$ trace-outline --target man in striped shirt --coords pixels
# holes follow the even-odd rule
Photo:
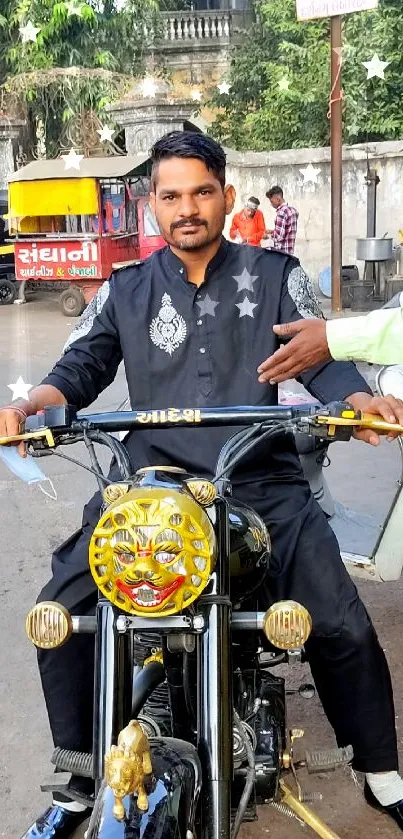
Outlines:
[[[276,215],[275,226],[273,230],[267,230],[265,238],[272,238],[272,248],[290,254],[294,253],[295,242],[297,230],[298,215],[298,211],[292,207],[284,200],[283,191],[281,187],[277,185],[267,191],[266,196],[269,199],[272,206],[276,211]]]

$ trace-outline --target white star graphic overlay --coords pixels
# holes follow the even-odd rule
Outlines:
[[[81,161],[84,157],[84,155],[77,154],[75,150],[71,148],[68,155],[63,155],[61,156],[65,163],[65,168],[66,170],[70,169],[74,169],[79,170]]]
[[[144,98],[156,98],[156,92],[157,88],[154,80],[150,77],[146,77],[140,85],[140,89],[141,93]]]
[[[218,301],[215,301],[210,298],[209,294],[206,294],[203,300],[202,300],[196,304],[200,309],[200,318],[206,315],[210,315],[215,317],[215,309],[217,305],[219,305]]]
[[[73,16],[82,17],[82,8],[84,4],[81,2],[77,2],[77,0],[69,0],[66,3],[66,8],[68,17]]]
[[[19,376],[16,382],[6,386],[13,392],[12,402],[20,398],[27,400],[29,399],[29,390],[32,388],[32,384],[26,384],[21,376]]]
[[[391,63],[387,61],[381,61],[377,53],[375,53],[370,61],[362,62],[363,66],[367,69],[367,79],[378,77],[384,80],[384,72],[387,66]]]
[[[253,288],[254,282],[258,279],[258,275],[251,275],[247,268],[245,267],[240,275],[233,275],[233,279],[237,282],[238,288],[238,293],[242,291],[248,291],[253,292]]]
[[[102,142],[112,142],[113,140],[113,129],[106,125],[105,125],[101,127],[103,128],[97,130],[97,132],[100,136],[101,143]]]
[[[290,81],[286,76],[284,76],[279,80],[278,84],[279,90],[284,91],[289,91]]]
[[[35,27],[31,20],[24,26],[20,26],[19,30],[23,43],[27,43],[31,41],[36,43],[37,36],[40,31],[40,27]]]
[[[303,175],[304,179],[304,185],[310,183],[316,184],[318,181],[318,176],[322,169],[315,167],[310,163],[304,168],[299,170],[302,175]]]
[[[239,317],[248,316],[252,318],[254,317],[253,311],[258,304],[250,302],[246,296],[241,304],[235,304],[239,310]]]
[[[359,133],[359,126],[357,122],[356,122],[351,123],[347,128],[347,133],[351,136],[357,136]]]
[[[228,95],[231,88],[231,84],[230,86],[227,82],[223,82],[217,86],[220,94],[223,95]]]

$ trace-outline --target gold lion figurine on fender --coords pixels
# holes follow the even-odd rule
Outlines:
[[[117,746],[112,746],[111,750],[105,758],[105,778],[106,782],[113,792],[115,799],[113,814],[118,820],[122,820],[125,815],[123,800],[126,795],[137,794],[137,805],[140,811],[148,811],[148,800],[144,785],[144,778],[152,772],[151,758],[148,740],[137,720],[132,720],[119,734]]]

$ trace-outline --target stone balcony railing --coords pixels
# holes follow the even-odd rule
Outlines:
[[[245,13],[233,11],[192,11],[190,12],[163,12],[160,16],[161,27],[156,39],[160,45],[166,47],[190,44],[216,43],[222,45],[229,44],[233,36],[245,27]],[[148,31],[144,34],[152,40],[152,32]]]

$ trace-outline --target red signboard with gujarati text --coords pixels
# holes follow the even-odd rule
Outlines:
[[[17,281],[36,280],[74,282],[91,279],[102,279],[101,251],[99,242],[90,240],[68,241],[59,239],[55,241],[49,240],[45,243],[15,242],[15,269]]]

